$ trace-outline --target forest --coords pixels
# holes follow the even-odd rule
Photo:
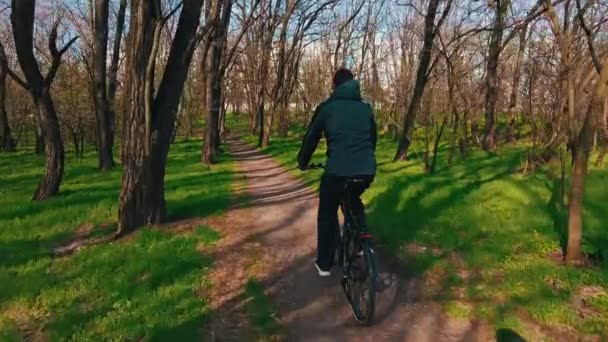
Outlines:
[[[603,0],[0,0],[0,340],[308,340],[359,340],[373,337],[382,340],[602,341],[608,337],[608,113],[608,3]],[[332,94],[332,75],[340,68],[349,68],[360,83],[364,100],[372,106],[378,128],[378,175],[363,199],[379,252],[396,284],[379,298],[390,303],[372,327],[360,329],[342,321],[319,323],[317,315],[342,316],[337,307],[317,283],[308,288],[275,279],[307,279],[316,276],[308,264],[316,243],[316,197],[321,171],[296,171],[298,150],[316,107]],[[288,305],[287,292],[316,305]],[[312,159],[323,162],[324,143]]]

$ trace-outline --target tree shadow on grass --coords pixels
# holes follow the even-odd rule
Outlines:
[[[66,234],[60,233],[52,235],[46,239],[38,239],[34,238],[30,239],[20,239],[12,240],[8,243],[0,242],[0,250],[2,253],[2,257],[0,260],[0,267],[9,268],[19,266],[44,257],[49,257],[51,249],[56,246],[56,242],[66,238]]]
[[[589,172],[586,178],[584,209],[583,234],[583,245],[584,249],[593,260],[602,263],[605,274],[608,276],[608,229],[606,229],[606,219],[608,216],[608,191],[605,189],[608,184],[608,173],[606,169],[600,170],[594,169]]]
[[[604,191],[606,171],[594,170],[589,173],[586,179],[583,219],[583,248],[587,254],[593,261],[606,262],[608,258],[608,234],[601,223],[608,213],[608,197]],[[538,207],[551,218],[553,231],[558,240],[562,255],[566,255],[568,236],[568,215],[567,198],[562,198],[561,179],[550,176],[538,170],[531,178],[543,184],[545,188],[551,195],[545,207]],[[524,191],[532,198],[534,203],[544,203],[544,199],[523,184],[518,184],[520,190]],[[564,183],[566,195],[568,190],[568,182]]]
[[[470,159],[449,169],[430,175],[404,173],[398,178],[392,175],[387,190],[373,198],[370,205],[370,227],[397,254],[407,254],[409,265],[416,274],[433,276],[436,269],[443,270],[454,262],[448,259],[451,252],[462,257],[466,267],[477,268],[469,269],[464,284],[456,284],[466,290],[464,298],[451,293],[454,283],[448,282],[438,291],[440,302],[462,301],[496,315],[498,324],[503,320],[511,319],[519,312],[543,312],[540,321],[558,322],[568,309],[572,291],[576,291],[584,276],[583,272],[557,266],[547,259],[545,248],[558,239],[561,247],[565,247],[567,227],[567,213],[561,205],[559,183],[543,175],[533,175],[534,179],[519,179],[519,175],[513,175],[519,166],[520,154],[516,153],[503,158],[494,156]],[[585,214],[590,226],[597,225],[597,218],[608,212],[599,197],[606,195],[591,192],[585,199],[593,198]],[[409,244],[425,244],[428,249],[436,245],[441,248],[437,256],[429,252],[411,256],[407,249]],[[601,283],[604,278],[594,270],[588,281]],[[475,270],[485,274],[474,275]]]
[[[54,261],[40,261],[20,274],[8,300],[18,298],[21,305],[25,305],[22,319],[29,319],[29,308],[48,311],[49,316],[41,321],[33,320],[27,323],[35,330],[41,324],[50,336],[79,340],[102,336],[107,339],[136,340],[155,337],[162,340],[168,333],[192,340],[199,336],[200,327],[210,316],[203,299],[197,295],[205,282],[205,274],[212,264],[211,257],[200,254],[199,245],[214,242],[208,238],[217,234],[209,234],[207,228],[199,228],[190,233],[177,235],[173,233],[159,230],[143,230],[135,234],[128,240],[123,240],[112,244],[95,246],[75,254],[71,257]]]
[[[496,341],[499,342],[526,342],[526,339],[525,339],[520,335],[516,332],[511,329],[503,328],[496,330]]]
[[[153,342],[176,341],[196,341],[201,340],[201,337],[205,337],[209,338],[212,336],[207,336],[207,332],[204,325],[209,322],[209,316],[200,314],[192,319],[175,326],[167,327],[158,327],[152,328],[147,337],[146,340]]]
[[[66,208],[73,209],[80,208],[84,210],[109,199],[117,201],[118,197],[118,190],[114,188],[109,187],[107,188],[96,188],[88,191],[85,189],[74,191],[70,190],[66,190],[60,194],[50,199],[43,202],[32,201],[28,200],[17,205],[11,206],[0,214],[0,221],[4,220],[8,221],[18,219],[22,220],[31,217],[47,213],[52,216],[52,214],[59,214],[61,210]]]
[[[393,182],[388,186],[386,191],[373,198],[369,206],[369,218],[372,228],[393,250],[415,240],[421,232],[429,228],[429,224],[444,211],[452,207],[485,184],[515,172],[518,156],[514,155],[506,159],[492,158],[482,164],[466,164],[454,169],[430,175],[408,175],[398,178],[393,178]]]
[[[567,246],[568,232],[568,222],[567,224],[568,213],[562,198],[560,181],[559,179],[555,179],[550,187],[548,183],[547,186],[551,191],[551,197],[547,205],[546,211],[549,214],[553,221],[553,228],[559,240],[559,244],[563,255],[565,255]]]
[[[166,195],[168,216],[171,221],[176,220],[194,217],[202,217],[220,213],[227,208],[230,202],[231,188],[234,177],[230,171],[221,171],[217,173],[207,174],[194,174],[176,179],[171,178],[167,179],[166,188],[167,197]]]
[[[267,296],[263,284],[259,282],[254,278],[250,278],[247,282],[245,289],[244,296],[248,299],[246,305],[246,310],[250,318],[251,323],[255,330],[257,335],[261,337],[266,336],[273,336],[278,334],[281,332],[281,328],[275,317],[275,309],[269,298]]]

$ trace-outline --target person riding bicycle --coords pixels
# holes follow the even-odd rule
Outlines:
[[[317,227],[318,234],[316,267],[320,276],[331,276],[330,270],[333,266],[336,246],[338,240],[339,224],[337,212],[348,180],[357,179],[356,188],[351,190],[355,198],[350,199],[349,204],[354,218],[361,227],[365,227],[365,212],[360,197],[373,181],[376,171],[376,159],[375,154],[377,139],[377,128],[372,107],[361,99],[360,84],[349,69],[342,68],[337,70],[333,78],[333,92],[328,99],[317,107],[302,143],[298,156],[298,166],[302,171],[307,168],[323,134],[325,135],[327,146],[327,159],[324,173],[321,180]]]

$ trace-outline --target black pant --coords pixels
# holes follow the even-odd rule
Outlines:
[[[353,217],[361,227],[365,227],[365,210],[360,197],[370,185],[375,177],[371,175],[364,175],[352,177],[340,177],[333,175],[327,174],[322,177],[320,189],[320,200],[318,214],[318,233],[317,262],[320,268],[324,270],[329,270],[333,266],[335,253],[338,241],[339,225],[338,216],[337,212],[342,199],[349,200],[347,204],[351,211]],[[357,179],[362,181],[351,184],[348,196],[346,196],[346,184],[349,179]]]

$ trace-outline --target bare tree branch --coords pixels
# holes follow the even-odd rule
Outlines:
[[[10,69],[6,55],[4,47],[1,41],[0,42],[0,70],[2,70],[8,74],[12,79],[22,87],[28,91],[29,87],[25,81],[24,81]]]
[[[242,24],[242,27],[230,50],[226,56],[222,68],[221,73],[225,73],[227,68],[232,62],[235,53],[242,39],[249,29],[250,24],[255,18],[254,14],[261,0],[255,0],[255,1],[250,11],[250,13]]]
[[[183,6],[183,2],[181,2],[173,8],[166,16],[163,16],[162,21],[163,25],[165,23]]]
[[[501,50],[505,48],[510,42],[513,39],[517,36],[518,32],[530,23],[538,18],[542,15],[548,10],[548,6],[543,6],[543,3],[547,0],[539,0],[528,12],[524,20],[518,21],[509,34],[503,41],[501,48]],[[551,4],[555,6],[565,1],[566,0],[557,0]]]
[[[453,2],[453,0],[449,0],[445,7],[441,17],[435,27],[435,30],[434,35],[436,35],[438,31],[439,31],[447,17],[450,12],[451,7]]]
[[[51,53],[52,59],[52,63],[50,68],[44,80],[45,85],[48,86],[52,83],[61,64],[61,59],[63,55],[78,39],[80,37],[75,37],[70,40],[62,49],[58,50],[57,49],[56,41],[57,37],[57,27],[54,27],[49,38],[49,48]]]
[[[593,0],[589,0],[584,8],[581,5],[580,0],[576,0],[576,4],[577,6],[578,12],[577,16],[581,27],[585,33],[587,43],[590,54],[595,68],[598,73],[601,73],[602,66],[600,61],[595,50],[594,43],[594,39],[593,34],[587,24],[584,18],[585,13],[587,8],[589,8],[594,1]]]
[[[14,72],[13,70],[9,68],[7,71],[10,77],[18,84],[24,89],[29,91],[30,89],[29,85],[15,73]]]

